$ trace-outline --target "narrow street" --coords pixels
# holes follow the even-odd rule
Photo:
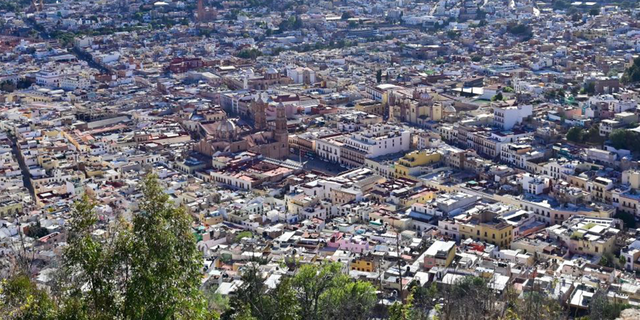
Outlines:
[[[17,138],[11,134],[7,135],[11,141],[12,145],[12,150],[17,160],[21,170],[22,174],[23,182],[24,186],[28,189],[32,197],[35,199],[35,192],[33,187],[31,183],[29,170],[18,148]]]
[[[73,46],[69,51],[74,54],[79,60],[86,61],[90,67],[100,70],[101,73],[111,74],[111,70],[96,62],[92,57],[92,56],[84,51]],[[50,34],[44,27],[40,25],[33,19],[26,19],[27,23],[35,30],[36,30],[41,37],[45,40],[51,40],[52,38]]]

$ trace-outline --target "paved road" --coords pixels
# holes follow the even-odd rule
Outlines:
[[[23,182],[24,186],[28,189],[34,200],[35,198],[35,194],[34,189],[31,183],[29,170],[19,150],[18,149],[17,138],[10,134],[9,137],[12,143],[12,149],[20,167],[22,174]]]
[[[100,70],[102,73],[111,74],[111,70],[96,62],[91,55],[82,50],[77,48],[74,46],[71,51],[76,57],[80,60],[86,61],[90,67]],[[26,19],[27,24],[29,24],[33,29],[37,31],[42,38],[46,40],[51,40],[52,38],[49,32],[43,26],[38,24],[34,19]]]

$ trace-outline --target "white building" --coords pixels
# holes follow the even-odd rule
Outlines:
[[[327,137],[320,139],[316,140],[315,147],[315,151],[319,158],[334,163],[340,162],[341,148],[344,144],[343,139],[345,138],[342,136],[333,137]]]
[[[296,84],[312,84],[316,82],[316,78],[315,71],[309,68],[305,67],[297,67],[293,68],[287,68],[286,71],[287,77],[291,78]]]
[[[56,88],[60,87],[60,83],[65,76],[64,74],[58,71],[50,71],[40,70],[36,75],[36,84],[39,86],[51,88]]]
[[[354,133],[343,142],[348,146],[365,153],[367,158],[374,158],[380,156],[409,150],[411,146],[411,132],[398,127],[389,125],[375,125],[370,128],[359,132]]]
[[[523,188],[523,191],[529,193],[537,195],[542,194],[546,188],[550,186],[550,179],[538,176],[533,175],[529,173],[526,173],[522,175],[520,182]]]
[[[524,118],[528,117],[532,115],[533,109],[532,105],[511,106],[503,105],[494,105],[493,109],[494,113],[494,123],[499,127],[505,130],[510,130],[517,124],[522,122]]]
[[[68,90],[85,89],[89,87],[90,85],[90,80],[82,76],[68,76],[70,77],[65,77],[60,81],[59,86],[63,89]]]

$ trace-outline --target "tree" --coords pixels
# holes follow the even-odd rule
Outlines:
[[[370,283],[361,281],[353,281],[346,275],[341,272],[342,265],[338,263],[329,263],[318,265],[303,265],[293,277],[283,276],[275,289],[270,289],[265,285],[264,280],[254,262],[243,270],[242,278],[243,284],[235,296],[230,302],[230,308],[222,315],[222,319],[236,319],[244,314],[259,319],[366,319],[377,300],[374,287]]]
[[[503,99],[503,97],[502,92],[499,92],[491,98],[491,101],[502,101]]]
[[[598,290],[593,296],[589,305],[589,319],[593,319],[612,320],[618,318],[622,310],[626,309],[630,307],[630,305],[623,303],[613,302],[615,303],[610,302],[607,297],[606,292],[602,290]]]
[[[634,59],[633,63],[630,67],[626,69],[622,76],[621,81],[624,83],[636,83],[640,82],[640,57]]]
[[[200,289],[202,258],[195,245],[195,239],[191,231],[191,219],[182,207],[176,208],[162,188],[155,175],[147,175],[141,185],[142,197],[139,213],[134,216],[131,223],[120,221],[113,230],[108,230],[112,237],[105,239],[94,238],[93,233],[98,222],[94,210],[94,203],[86,196],[75,204],[69,230],[69,246],[65,251],[64,271],[69,285],[64,290],[63,311],[73,314],[83,311],[93,319],[112,319],[116,318],[137,319],[207,319],[214,316],[207,311],[206,302]]]
[[[610,143],[614,148],[619,149],[626,149],[635,152],[640,152],[640,135],[634,131],[627,130],[623,129],[615,129],[609,135],[609,139]]]
[[[601,144],[603,143],[605,139],[600,135],[599,124],[594,124],[596,125],[591,126],[588,131],[583,134],[582,138],[583,142],[585,142],[593,144]]]
[[[235,242],[239,242],[244,238],[251,238],[253,235],[251,231],[244,231],[239,233],[234,237]]]
[[[292,287],[292,279],[289,277],[283,277],[275,289],[271,290],[267,287],[262,276],[255,264],[250,264],[243,272],[242,276],[243,284],[239,289],[235,297],[230,300],[230,308],[222,315],[223,319],[231,318],[236,319],[243,317],[249,316],[256,319],[277,319],[292,320],[299,319],[299,306],[296,294]]]
[[[340,287],[336,286],[330,289],[324,297],[322,301],[324,310],[326,310],[323,315],[325,319],[367,319],[370,311],[375,305],[377,300],[374,287],[370,283],[361,281],[350,281],[345,285]]]
[[[409,289],[411,293],[411,298],[413,310],[412,309],[413,318],[421,319],[426,318],[426,315],[428,315],[428,311],[435,307],[435,300],[438,296],[438,291],[435,282],[432,282],[430,286],[426,288],[414,283],[409,284]]]
[[[585,85],[584,89],[586,93],[591,95],[595,93],[595,84],[594,82],[590,82]]]
[[[73,299],[85,296],[82,300],[86,302],[85,306],[96,319],[109,319],[119,316],[120,307],[115,304],[118,299],[114,280],[118,263],[115,259],[114,247],[93,237],[92,232],[94,230],[97,219],[93,210],[95,206],[94,202],[85,194],[81,200],[75,203],[71,216],[69,231],[68,244],[64,253],[63,269],[68,282],[67,294]],[[86,284],[87,290],[83,292],[81,288]]]
[[[17,273],[9,278],[5,279],[0,282],[0,313],[3,319],[40,319],[44,320],[51,319],[55,319],[56,311],[56,306],[53,301],[44,290],[38,289],[35,283],[26,275],[21,273]]]
[[[458,31],[453,30],[449,30],[447,33],[447,36],[451,39],[455,39],[459,38],[461,33]]]
[[[635,216],[633,214],[626,212],[622,211],[618,211],[618,212],[614,217],[623,221],[624,226],[627,228],[635,228],[636,224]]]
[[[346,283],[348,277],[340,272],[341,268],[341,264],[337,263],[327,263],[318,266],[314,265],[306,265],[302,266],[294,278],[293,282],[293,286],[298,290],[302,317],[304,319],[322,319],[323,308],[321,306],[325,294],[332,288]]]
[[[571,19],[573,22],[577,22],[581,21],[583,17],[582,18],[582,14],[576,12],[571,15]]]
[[[495,295],[489,287],[489,283],[482,277],[466,277],[447,287],[442,294],[442,298],[444,299],[442,313],[444,319],[494,319],[498,318],[497,311],[495,308]]]
[[[522,40],[527,40],[531,38],[533,35],[532,27],[525,24],[509,24],[507,27],[507,31],[513,35],[522,37],[524,39]]]
[[[514,320],[537,320],[539,319],[556,320],[564,319],[565,317],[562,307],[557,301],[547,295],[534,284],[534,290],[524,292],[522,295],[522,299],[517,299],[517,294],[509,288],[505,293],[507,304],[507,315],[505,319]]]
[[[569,141],[573,142],[578,143],[582,142],[583,137],[584,133],[583,134],[583,129],[579,127],[572,127],[567,133],[565,138]]]
[[[347,20],[354,17],[352,12],[350,11],[346,11],[342,13],[341,20]]]
[[[376,79],[377,83],[380,83],[382,79],[382,70],[377,70],[376,73]]]
[[[148,175],[143,182],[142,191],[143,196],[140,206],[140,213],[134,216],[133,221],[130,254],[124,258],[130,261],[131,276],[125,292],[125,317],[137,319],[157,319],[176,318],[203,319],[207,316],[205,307],[206,303],[199,288],[201,275],[202,257],[195,245],[195,239],[190,227],[191,221],[183,207],[177,208],[169,201],[169,196],[164,192],[155,175]]]
[[[255,59],[263,54],[262,53],[260,50],[253,48],[249,49],[245,48],[246,49],[243,49],[236,54],[237,57],[245,59]]]
[[[0,91],[12,92],[16,89],[16,85],[14,82],[9,80],[6,80],[0,83]]]

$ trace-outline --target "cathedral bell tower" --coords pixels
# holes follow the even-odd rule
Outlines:
[[[263,93],[259,94],[256,99],[252,103],[252,109],[254,120],[254,129],[257,131],[262,131],[266,130],[267,126],[266,114],[266,110],[268,103],[268,94],[263,92]]]
[[[279,145],[280,151],[280,158],[286,158],[289,153],[288,134],[286,113],[284,105],[281,102],[276,109],[276,116],[275,125],[274,138]]]

